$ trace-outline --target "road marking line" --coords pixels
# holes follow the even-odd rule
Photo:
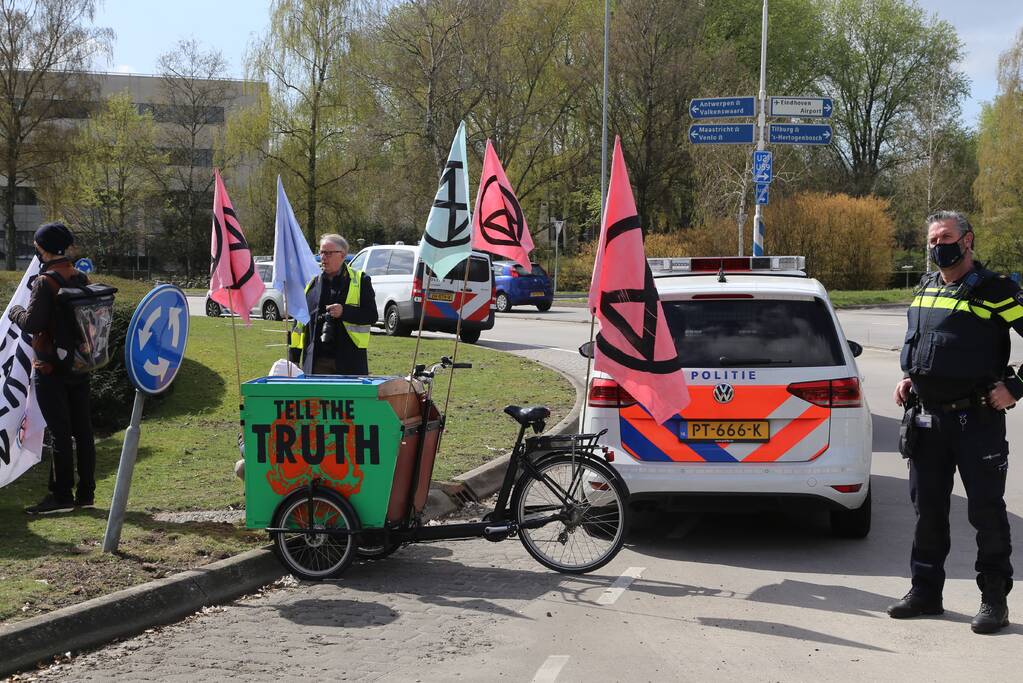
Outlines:
[[[538,670],[532,679],[533,683],[551,683],[556,681],[561,670],[567,663],[570,658],[568,655],[551,655],[545,661]]]
[[[645,568],[643,567],[629,567],[610,587],[606,588],[598,600],[598,604],[603,605],[613,605],[617,600],[634,581],[641,576]]]

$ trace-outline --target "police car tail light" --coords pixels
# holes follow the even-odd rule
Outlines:
[[[838,492],[843,493],[854,493],[859,491],[862,487],[862,483],[858,483],[856,484],[834,485],[830,487]]]
[[[823,407],[838,408],[859,407],[861,403],[860,385],[858,378],[853,377],[838,379],[803,382],[790,384],[787,388],[788,392],[810,403]]]
[[[423,288],[422,281],[418,275],[414,279],[413,283],[412,292],[412,298],[414,302],[419,303],[423,302]]]
[[[594,378],[591,382],[588,398],[588,406],[603,408],[618,408],[633,405],[637,402],[628,392],[620,387],[614,380],[602,378]]]

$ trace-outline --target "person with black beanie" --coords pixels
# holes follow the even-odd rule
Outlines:
[[[32,346],[36,356],[33,365],[32,383],[40,409],[53,439],[53,456],[49,480],[49,494],[38,504],[25,509],[27,514],[36,515],[70,511],[76,507],[94,507],[96,457],[90,410],[90,384],[88,374],[73,374],[70,369],[74,339],[74,330],[69,311],[57,301],[60,286],[87,286],[88,278],[73,267],[65,252],[74,244],[74,235],[64,224],[56,222],[43,225],[34,233],[35,250],[41,263],[40,275],[33,282],[28,307],[13,306],[8,313],[10,320],[32,336]],[[73,497],[75,456],[77,456],[77,495]]]

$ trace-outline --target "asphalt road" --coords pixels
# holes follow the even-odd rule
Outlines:
[[[952,501],[952,551],[948,559],[944,617],[911,621],[891,621],[883,609],[908,588],[908,554],[912,525],[905,463],[893,452],[899,414],[889,395],[899,373],[896,353],[869,347],[858,360],[874,421],[873,530],[867,540],[853,541],[831,539],[824,516],[798,510],[775,514],[712,513],[667,516],[634,532],[616,560],[595,574],[572,578],[543,570],[515,541],[440,543],[407,548],[384,562],[355,564],[337,584],[288,584],[76,659],[62,668],[42,674],[44,679],[103,680],[220,680],[335,679],[436,681],[772,680],[1019,680],[1023,627],[1015,624],[997,636],[975,636],[968,627],[979,600],[972,567],[976,548],[961,486],[957,484]],[[584,311],[555,309],[538,321],[528,312],[503,315],[481,344],[545,358],[576,372],[584,364],[572,350],[590,334]],[[843,312],[842,323],[848,336],[881,348],[900,335],[898,310]],[[1009,470],[1007,502],[1014,531],[1023,535],[1023,476],[1015,466]],[[1023,444],[1023,411],[1010,412],[1010,444]],[[1023,592],[1009,595],[1010,611],[1023,616]],[[1019,550],[1014,564],[1023,566]]]

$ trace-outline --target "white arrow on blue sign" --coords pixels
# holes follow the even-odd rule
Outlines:
[[[692,124],[689,130],[689,138],[691,143],[696,144],[752,144],[754,139],[754,124]]]
[[[702,98],[690,100],[689,112],[694,119],[717,118],[748,117],[755,117],[755,97],[738,96],[736,97]]]
[[[177,373],[184,356],[189,327],[188,305],[184,292],[174,285],[164,284],[156,287],[145,296],[137,307],[129,324],[125,345],[125,363],[129,377],[136,388],[145,393],[152,395],[161,393],[171,384]]]
[[[769,151],[759,151],[754,151],[753,170],[754,181],[757,183],[768,183],[772,182],[773,176],[773,154]]]
[[[767,205],[769,202],[769,184],[765,183],[756,183],[756,205]]]
[[[770,97],[768,109],[770,116],[800,117],[809,118],[830,118],[833,112],[833,100],[829,98],[795,97]]]
[[[832,126],[825,124],[768,124],[768,142],[772,144],[813,145],[826,145],[832,142]]]
[[[74,264],[75,268],[83,273],[89,273],[93,272],[94,268],[93,262],[88,258],[83,257],[77,260]]]

